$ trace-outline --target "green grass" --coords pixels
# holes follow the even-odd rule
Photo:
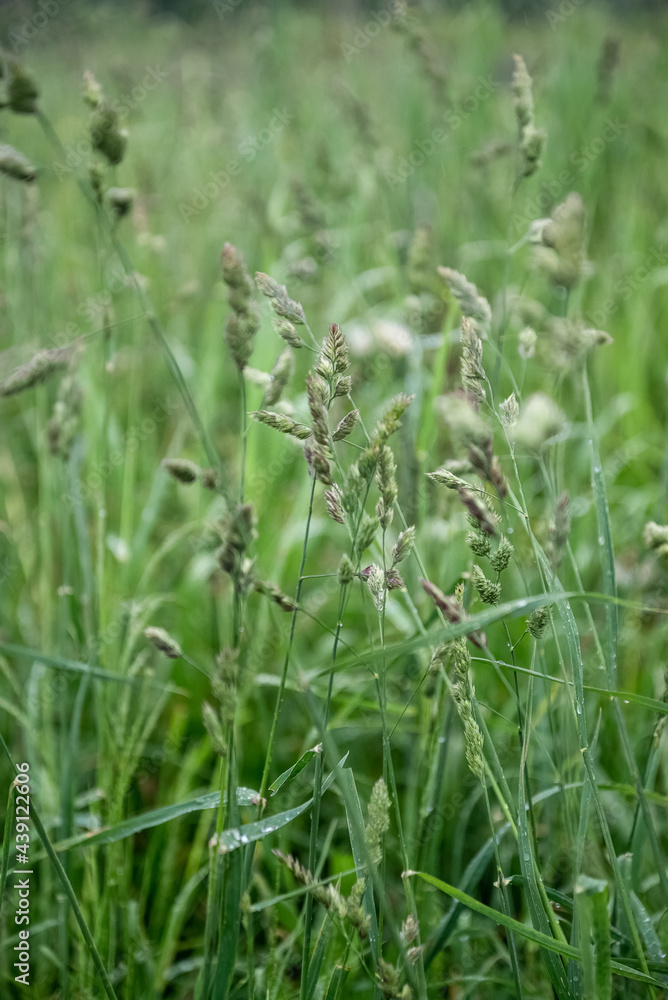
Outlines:
[[[645,522],[668,519],[666,253],[664,16],[616,18],[606,8],[584,3],[563,20],[506,21],[491,3],[416,13],[412,35],[361,15],[245,5],[188,24],[112,7],[67,6],[17,52],[39,85],[38,115],[2,111],[3,138],[38,170],[32,184],[0,175],[1,381],[43,349],[81,343],[70,368],[82,397],[65,457],[49,450],[49,420],[77,399],[63,369],[23,393],[0,397],[0,729],[2,740],[1,996],[25,996],[15,977],[18,791],[10,788],[19,763],[30,768],[30,990],[44,1000],[180,998],[544,998],[662,997],[668,982],[665,618],[667,577],[661,549],[643,541]],[[240,249],[250,272],[271,274],[303,306],[307,322],[281,402],[264,405],[267,377],[286,345],[273,328],[270,301],[252,290],[261,318],[248,368],[241,376],[224,335],[231,312],[219,258],[226,241]],[[439,265],[462,271],[493,307],[482,356],[482,430],[451,401],[460,386],[460,308],[436,270]],[[91,153],[81,79],[90,70],[130,131],[127,152],[118,166],[104,165],[103,186],[135,189],[132,212],[117,220],[90,187]],[[583,198],[586,268],[570,290],[545,278],[524,235],[573,190]],[[328,517],[324,483],[311,477],[299,443],[247,416],[264,407],[331,430],[355,406],[361,418],[350,436],[330,446],[329,471],[348,499],[345,525]],[[514,549],[509,567],[497,573],[470,530],[458,495],[426,477],[475,443],[475,467],[460,474],[494,510]],[[512,54],[521,52],[533,77],[536,124],[549,134],[539,171],[519,182]],[[500,403],[514,390],[522,411],[536,391],[554,400],[567,420],[547,444],[531,448],[536,420],[516,433],[501,421]],[[326,376],[323,402],[305,383],[332,322],[339,324],[350,350],[349,368]],[[560,322],[579,319],[614,339],[559,363]],[[177,483],[160,465],[178,457],[215,472],[215,490]],[[379,497],[378,472],[391,514],[364,550],[359,546]],[[474,564],[502,586],[499,604],[486,606],[471,581]],[[184,655],[166,658],[143,635],[148,626],[166,629]],[[396,427],[381,429],[390,402],[402,392],[413,398]],[[603,40],[619,41],[618,63],[605,79],[600,68]],[[550,606],[549,625],[540,640],[526,633],[527,617]],[[539,332],[534,358],[520,356],[520,331],[527,322]],[[412,524],[416,543],[395,567],[392,546]],[[563,491],[570,495],[570,530],[554,537]],[[248,587],[251,559],[256,579],[279,588],[279,602]],[[451,596],[459,584],[468,620],[451,622]],[[20,17],[2,15],[9,54]],[[391,480],[378,440],[396,459],[396,501]],[[508,492],[489,465],[488,434]],[[354,489],[349,468],[358,460],[367,474]],[[405,584],[381,596],[388,570]],[[341,373],[353,379],[335,396]]]

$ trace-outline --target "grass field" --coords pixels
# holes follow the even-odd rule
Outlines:
[[[507,21],[493,4],[342,14],[221,0],[191,25],[115,6],[66,5],[4,12],[3,112],[0,157],[0,699],[2,842],[0,996],[53,1000],[442,998],[662,998],[668,983],[666,568],[668,549],[668,188],[665,184],[668,20],[636,13],[623,20],[593,3],[556,3],[527,20]]]

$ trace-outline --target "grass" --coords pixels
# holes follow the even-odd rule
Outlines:
[[[668,982],[665,738],[666,534],[666,280],[662,48],[668,23],[583,4],[562,20],[507,21],[491,3],[441,11],[411,11],[397,27],[368,15],[239,5],[188,23],[110,7],[67,6],[17,52],[40,87],[35,114],[3,109],[4,141],[25,155],[33,181],[2,176],[2,443],[0,453],[0,727],[3,755],[1,995],[22,996],[15,969],[23,775],[29,767],[30,985],[39,998],[402,998],[661,998]],[[118,165],[91,149],[81,77],[91,71],[130,134]],[[518,149],[512,76],[520,52],[533,79],[534,124],[549,135],[538,167]],[[22,20],[3,15],[9,55]],[[96,184],[122,206],[133,189],[132,209],[120,218]],[[37,383],[10,395],[8,377]],[[77,343],[75,356],[37,354]]]

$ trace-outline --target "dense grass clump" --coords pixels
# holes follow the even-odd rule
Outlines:
[[[0,739],[6,804],[0,877],[2,996],[21,996],[27,985],[43,1000],[182,998],[545,998],[663,997],[668,982],[665,595],[668,546],[665,311],[664,18],[620,20],[587,4],[520,25],[480,2],[448,14],[399,3],[368,17],[226,3],[193,26],[110,8],[68,7],[25,43],[9,23],[2,65],[2,304],[0,376]]]

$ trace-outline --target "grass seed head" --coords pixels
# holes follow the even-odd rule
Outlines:
[[[368,450],[373,456],[373,461],[377,460],[375,452],[387,442],[388,438],[401,427],[401,419],[415,397],[400,393],[391,400],[384,413],[371,433],[370,438],[370,446]]]
[[[5,380],[0,383],[0,396],[9,396],[22,392],[43,382],[68,365],[74,354],[74,349],[70,347],[47,349],[40,351],[26,364],[14,370]]]
[[[519,417],[520,409],[514,391],[500,405],[501,418],[504,426],[511,428],[515,426]]]
[[[488,556],[491,550],[491,541],[488,534],[476,530],[467,533],[466,542],[469,547],[474,554],[480,557]]]
[[[547,137],[545,132],[541,129],[536,128],[534,120],[534,106],[532,81],[523,58],[516,54],[514,58],[515,66],[512,85],[514,97],[515,112],[518,127],[519,147],[521,162],[520,172],[523,177],[529,177],[540,167],[542,154]]]
[[[27,182],[32,182],[35,178],[37,174],[37,170],[25,156],[13,147],[9,145],[3,144],[0,147],[0,173],[4,174],[14,179]]]
[[[358,422],[360,415],[358,409],[353,409],[346,414],[338,423],[332,435],[333,442],[340,441],[346,438],[354,429]]]
[[[463,724],[466,761],[471,771],[483,782],[485,773],[484,762],[484,739],[473,713],[473,701],[475,693],[471,675],[471,660],[465,638],[460,637],[452,641],[450,650],[453,660],[454,671],[453,684],[453,695],[458,713]]]
[[[664,555],[668,550],[668,525],[661,525],[654,521],[646,522],[643,534],[644,542],[647,547],[658,551]]]
[[[530,326],[525,326],[520,332],[518,338],[518,353],[523,360],[527,360],[534,357],[537,340],[537,335],[535,330]]]
[[[301,304],[291,299],[288,294],[286,287],[281,285],[268,275],[258,271],[255,276],[256,284],[260,292],[268,298],[273,309],[277,316],[287,320],[293,324],[300,325],[305,324],[305,316]]]
[[[287,595],[274,583],[255,580],[253,584],[253,589],[257,592],[267,597],[275,603],[282,610],[288,612],[292,612],[297,609],[297,605],[295,601]]]
[[[294,324],[285,318],[276,317],[274,321],[274,328],[281,338],[292,347],[297,349],[303,347],[303,342],[301,338],[297,333]]]
[[[352,583],[355,576],[355,570],[352,561],[348,555],[344,553],[341,558],[337,573],[337,581],[340,586],[346,586]]]
[[[305,440],[312,436],[312,429],[306,425],[297,422],[291,418],[284,414],[263,410],[258,411],[253,411],[249,414],[252,419],[285,434],[291,435],[299,440]]]
[[[68,458],[80,423],[80,418],[83,395],[81,388],[75,376],[68,373],[61,381],[53,411],[47,426],[47,438],[51,454],[60,456],[65,462]]]
[[[185,484],[191,484],[197,481],[202,472],[199,466],[189,460],[176,458],[172,459],[167,458],[162,460],[161,465],[170,476],[179,482]]]
[[[418,938],[419,932],[419,923],[411,913],[406,920],[402,922],[402,930],[401,932],[404,942],[408,945],[412,944]]]
[[[180,645],[171,637],[167,631],[159,627],[147,627],[144,631],[145,637],[161,652],[167,657],[171,659],[180,659],[183,655]]]
[[[111,165],[117,165],[122,161],[127,147],[128,135],[127,130],[120,128],[118,112],[105,98],[101,98],[93,109],[88,126],[92,147],[102,154]]]
[[[325,499],[328,514],[333,520],[341,524],[345,523],[347,515],[343,503],[343,494],[338,484],[334,483],[330,489],[325,492]]]
[[[486,380],[485,372],[482,366],[482,359],[483,345],[469,320],[464,316],[461,327],[461,337],[462,353],[460,366],[462,387],[473,407],[477,411],[486,398],[486,394],[483,384]]]
[[[507,537],[503,535],[500,540],[496,552],[490,558],[490,562],[493,568],[497,573],[501,573],[509,566],[514,548]]]
[[[383,610],[385,602],[385,575],[381,567],[374,563],[364,571],[363,576],[366,580],[367,585],[370,592],[376,608],[379,612]]]
[[[202,717],[205,728],[210,738],[214,750],[219,756],[223,758],[227,756],[227,743],[219,715],[210,703],[204,701],[202,704]]]
[[[570,290],[579,280],[585,268],[584,253],[585,219],[584,205],[581,196],[576,192],[570,192],[565,199],[552,210],[550,221],[542,228],[540,244],[534,247],[533,258],[534,266],[545,274],[553,284]]]
[[[462,316],[472,321],[476,332],[480,331],[483,335],[487,334],[491,325],[492,311],[489,303],[485,297],[481,295],[476,286],[468,280],[462,273],[448,267],[438,266],[438,273],[458,303]]]
[[[391,801],[387,787],[383,778],[379,778],[372,790],[368,810],[368,820],[365,830],[365,840],[371,856],[374,861],[380,860],[383,840],[390,827],[390,817]]]
[[[474,586],[477,591],[479,596],[483,603],[491,605],[497,604],[501,593],[501,584],[490,581],[479,566],[475,565],[472,570],[471,577]]]
[[[123,218],[131,212],[134,203],[135,193],[133,189],[127,188],[113,187],[108,189],[106,193],[108,202],[114,213],[119,218]]]
[[[427,477],[437,484],[442,485],[449,489],[456,490],[463,488],[468,488],[469,484],[446,468],[444,468],[431,473],[427,473]]]
[[[494,537],[497,533],[497,516],[489,509],[485,503],[481,500],[468,488],[463,488],[458,491],[458,495],[466,510],[472,524],[476,529]]]
[[[532,637],[537,640],[541,638],[550,621],[550,611],[549,607],[541,606],[533,611],[527,620],[527,630]]]
[[[264,395],[264,402],[268,405],[275,405],[280,399],[284,390],[294,373],[295,364],[292,350],[288,347],[282,351],[273,367],[271,374],[271,382]]]
[[[260,324],[260,315],[256,304],[252,301],[253,285],[247,270],[243,254],[229,242],[224,244],[221,256],[221,276],[228,289],[228,301],[232,311],[227,320],[225,332],[225,339],[231,354],[239,370],[243,372],[253,351],[254,339]]]
[[[309,372],[306,377],[307,398],[312,420],[314,438],[319,445],[324,448],[329,448],[329,432],[326,402],[328,395],[326,384],[319,375]]]
[[[33,77],[26,69],[16,62],[12,62],[9,67],[9,81],[7,89],[7,103],[12,111],[19,114],[33,114],[37,112],[37,99],[40,93]]]
[[[414,544],[416,532],[415,526],[410,526],[403,531],[399,535],[396,542],[393,547],[392,554],[393,565],[397,565],[407,558]]]
[[[517,444],[529,451],[539,451],[547,442],[565,429],[566,425],[565,417],[555,401],[540,391],[530,396],[521,410],[519,418],[512,430],[512,437]]]
[[[349,348],[338,324],[331,324],[327,335],[324,340],[318,360],[315,366],[315,370],[325,381],[333,381],[335,377],[345,374],[349,367]]]
[[[221,531],[222,543],[216,553],[219,565],[227,573],[233,575],[241,570],[244,554],[256,538],[254,507],[249,502],[237,506],[235,510],[227,515]]]
[[[381,496],[375,509],[382,529],[385,530],[392,524],[394,504],[397,498],[398,491],[396,477],[396,466],[393,454],[389,447],[385,446],[381,448],[378,460],[376,477]]]
[[[356,550],[359,556],[372,544],[376,536],[379,526],[379,522],[376,517],[372,517],[365,513],[363,516],[358,532],[356,543]]]

